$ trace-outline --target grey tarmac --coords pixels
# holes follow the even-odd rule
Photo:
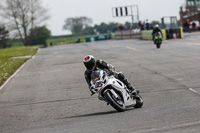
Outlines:
[[[44,49],[40,49],[36,56],[27,63],[3,88],[0,92],[0,133],[95,133],[189,133],[200,133],[200,51],[200,32],[188,34],[185,34],[185,39],[175,39],[164,41],[160,50],[156,48],[152,41],[132,40],[115,40],[76,44],[65,45],[49,47]],[[91,96],[87,85],[84,78],[84,66],[82,62],[83,58],[89,54],[93,54],[96,58],[104,60],[115,66],[117,71],[122,71],[133,85],[140,90],[145,105],[140,109],[131,109],[120,114],[104,102],[98,100],[96,96]]]

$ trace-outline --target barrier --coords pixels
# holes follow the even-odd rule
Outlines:
[[[180,36],[182,40],[183,37],[183,27],[180,27]]]
[[[96,35],[98,36],[85,37],[86,42],[99,41],[103,40],[107,40],[111,38],[110,35]]]
[[[142,36],[141,34],[143,40],[152,40],[152,30],[145,30],[141,32]],[[163,36],[163,40],[166,40],[166,30],[164,29],[162,30]]]
[[[142,39],[145,40],[152,40],[152,30],[143,30],[141,33]]]
[[[164,29],[162,30],[163,36],[163,40],[172,39],[181,38],[182,40],[183,36],[183,28],[181,27],[178,29]],[[145,40],[152,40],[152,30],[145,30],[141,32],[142,39]]]
[[[121,30],[119,31],[115,31],[115,39],[119,40],[124,39],[141,39],[141,34],[140,30]]]
[[[167,40],[166,35],[166,29],[164,29],[162,30],[163,36],[163,40]]]

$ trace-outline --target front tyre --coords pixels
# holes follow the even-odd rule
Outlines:
[[[143,105],[143,99],[142,98],[139,94],[135,96],[136,103],[134,107],[135,108],[141,108]]]
[[[158,50],[159,49],[161,44],[158,43],[157,46]]]
[[[123,102],[120,96],[119,95],[119,99],[116,99],[112,94],[110,91],[106,91],[104,94],[104,96],[108,103],[114,108],[118,111],[121,112],[125,111],[125,107]]]

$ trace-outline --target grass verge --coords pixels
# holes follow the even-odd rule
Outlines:
[[[20,48],[16,48],[2,49],[0,51],[0,86],[16,71],[19,67],[29,59],[31,58],[13,58],[11,57],[25,56],[30,55],[32,56],[36,54],[38,47],[18,47]]]
[[[50,46],[50,44],[54,45],[69,44],[76,43],[74,42],[78,40],[79,38],[80,40],[80,42],[84,42],[86,41],[85,38],[88,37],[93,37],[98,35],[83,35],[81,36],[55,36],[48,39],[47,38],[47,42]],[[21,41],[17,40],[13,41],[11,41],[7,44],[10,44],[12,48],[22,47],[23,45],[23,43]],[[103,35],[109,35],[107,34],[100,34]],[[41,43],[40,46],[42,45]]]

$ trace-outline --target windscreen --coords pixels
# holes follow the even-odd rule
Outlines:
[[[91,80],[94,82],[95,82],[99,79],[100,75],[100,71],[98,70],[93,72],[92,72],[91,76]]]

